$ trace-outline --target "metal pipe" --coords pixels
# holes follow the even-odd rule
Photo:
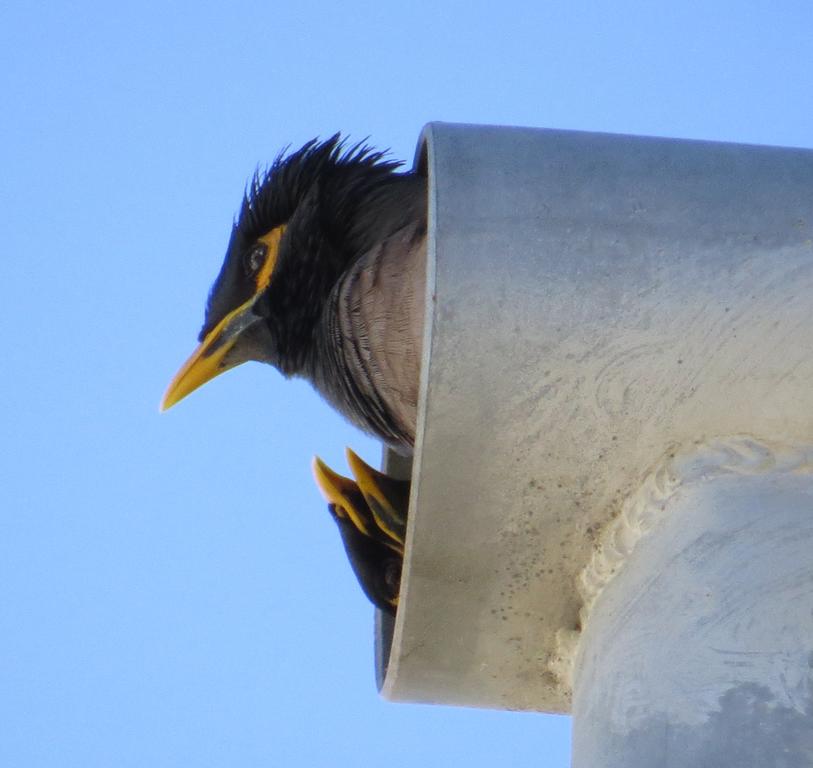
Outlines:
[[[645,525],[647,529],[589,611],[575,670],[573,764],[578,768],[624,768],[721,766],[801,768],[813,764],[813,495],[813,452],[779,449],[742,439],[705,448],[671,461],[662,471],[665,484],[649,484],[643,496],[628,507],[624,526]]]
[[[674,461],[750,440],[779,456],[802,454],[813,444],[813,151],[530,129],[432,124],[425,129],[419,154],[426,166],[430,196],[426,335],[402,595],[393,635],[382,692],[390,699],[557,712],[570,712],[576,652],[576,745],[592,758],[608,745],[582,724],[587,711],[596,730],[615,722],[596,703],[603,700],[602,641],[613,617],[597,613],[615,591],[613,577],[635,561],[638,544],[648,536],[664,536],[661,562],[629,566],[639,578],[647,566],[653,579],[669,562],[673,529],[623,525],[634,502],[644,522],[662,518],[638,502]],[[684,506],[674,503],[668,524],[697,533],[712,519],[684,514]],[[620,639],[613,674],[622,675],[632,639]],[[813,614],[813,589],[799,594],[798,610]],[[773,545],[770,557],[792,561],[798,552]],[[778,635],[760,649],[767,653],[786,653]],[[664,605],[662,635],[669,636],[673,607]],[[780,519],[797,501],[791,494],[772,515]],[[755,571],[742,586],[755,590],[761,575]],[[648,638],[653,654],[663,639],[651,633]],[[709,686],[719,679],[719,670],[709,669]],[[796,467],[794,479],[810,471]]]

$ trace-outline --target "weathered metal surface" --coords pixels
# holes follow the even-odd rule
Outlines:
[[[570,710],[570,667],[584,599],[579,582],[608,526],[648,472],[678,448],[741,433],[785,444],[813,444],[813,155],[811,151],[542,130],[431,124],[424,132],[430,188],[427,324],[407,549],[400,604],[383,692],[388,699],[561,712]]]
[[[648,487],[646,497],[626,511],[624,527],[647,529],[590,609],[575,670],[573,752],[574,768],[691,768],[706,766],[806,768],[813,764],[813,450],[799,452],[740,439],[701,448],[667,463],[660,482]]]

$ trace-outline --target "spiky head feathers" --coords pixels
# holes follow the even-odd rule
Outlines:
[[[239,212],[233,226],[223,265],[209,295],[201,339],[233,308],[249,298],[255,289],[247,263],[258,241],[276,228],[286,227],[269,289],[276,295],[269,302],[269,312],[290,317],[290,304],[320,298],[306,294],[322,292],[345,266],[352,253],[364,248],[354,225],[359,207],[375,195],[375,190],[395,174],[402,163],[386,159],[386,153],[374,150],[364,143],[348,146],[338,133],[324,141],[312,140],[293,153],[281,152],[269,168],[257,171],[247,186]]]

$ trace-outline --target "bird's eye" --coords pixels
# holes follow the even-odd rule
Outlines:
[[[247,276],[253,276],[257,274],[265,263],[267,249],[265,245],[257,244],[248,251],[244,257],[244,266]]]

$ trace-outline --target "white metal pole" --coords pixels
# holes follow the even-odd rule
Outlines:
[[[430,191],[426,334],[401,601],[392,634],[381,633],[382,692],[388,699],[573,713],[576,767],[812,766],[813,522],[810,459],[813,442],[813,151],[545,130],[433,124],[425,130],[420,160]]]
[[[613,523],[615,540],[629,544],[597,555],[606,574],[619,569],[603,590],[599,579],[592,584],[574,677],[574,768],[729,768],[801,767],[813,765],[813,454],[762,445],[745,438],[701,448],[659,469],[668,487],[649,482],[626,506],[623,516]]]

